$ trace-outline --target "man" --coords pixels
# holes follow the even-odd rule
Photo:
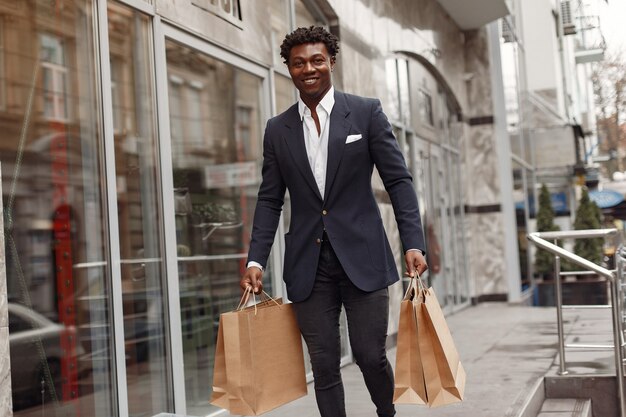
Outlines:
[[[290,191],[292,215],[289,231],[285,236],[284,280],[297,317],[298,324],[309,350],[314,377],[317,404],[322,417],[345,417],[344,394],[340,371],[340,345],[339,318],[342,305],[346,310],[351,347],[379,416],[393,416],[393,374],[385,352],[388,321],[388,286],[399,280],[398,274],[371,185],[373,166],[377,168],[392,202],[405,254],[407,275],[424,272],[428,267],[423,255],[424,243],[418,205],[410,174],[379,101],[346,94],[333,90],[331,75],[339,48],[337,38],[322,27],[298,28],[286,36],[281,46],[281,53],[299,94],[298,104],[268,121],[264,138],[264,159],[248,259],[248,267],[240,283],[242,289],[252,287],[256,293],[262,289],[261,280],[280,217],[286,188]]]

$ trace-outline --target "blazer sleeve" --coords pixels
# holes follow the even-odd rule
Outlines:
[[[248,254],[248,261],[254,261],[266,267],[270,251],[274,240],[284,201],[286,186],[281,173],[273,144],[273,131],[270,118],[266,126],[263,143],[262,181],[259,189],[253,223],[250,246]]]
[[[417,198],[412,179],[389,122],[383,111],[379,99],[372,102],[369,140],[370,154],[378,171],[391,200],[404,251],[411,249],[418,249],[425,253],[425,248],[423,232]]]

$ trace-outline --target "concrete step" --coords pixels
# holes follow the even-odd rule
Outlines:
[[[591,399],[560,398],[558,399],[546,399],[543,404],[537,417],[592,417],[591,403]]]

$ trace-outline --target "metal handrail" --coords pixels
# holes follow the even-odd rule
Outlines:
[[[559,351],[560,365],[559,374],[563,375],[568,373],[565,366],[565,349],[562,312],[563,306],[561,288],[561,265],[560,258],[562,257],[586,269],[606,278],[611,284],[611,303],[615,361],[618,397],[621,417],[626,417],[626,409],[624,387],[624,377],[622,341],[622,327],[619,297],[621,293],[619,277],[623,274],[625,260],[621,256],[617,257],[618,266],[616,270],[610,270],[595,264],[548,241],[546,239],[557,241],[561,239],[604,238],[617,234],[617,229],[599,229],[576,231],[538,232],[528,234],[528,239],[537,246],[555,255],[555,287],[557,319],[559,343]]]
[[[537,232],[528,234],[528,239],[536,245],[552,253],[556,256],[559,256],[569,260],[590,271],[596,272],[598,274],[605,277],[610,280],[615,280],[614,272],[593,263],[544,239],[556,240],[561,239],[597,238],[604,237],[617,233],[617,229],[596,229],[598,230],[578,231],[542,232]],[[608,231],[612,231],[612,233],[605,233]],[[599,232],[597,233],[588,233],[590,232]]]

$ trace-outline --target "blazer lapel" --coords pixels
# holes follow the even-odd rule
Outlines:
[[[351,124],[347,118],[350,112],[343,93],[335,91],[335,103],[330,118],[330,125],[328,149],[328,154],[324,201],[326,200],[332,187],[344,150],[346,138],[350,131]]]
[[[302,121],[299,114],[297,104],[289,110],[290,114],[285,123],[287,130],[283,136],[289,150],[296,166],[297,166],[307,183],[318,197],[322,201],[322,197],[319,191],[308,160],[304,139]]]

